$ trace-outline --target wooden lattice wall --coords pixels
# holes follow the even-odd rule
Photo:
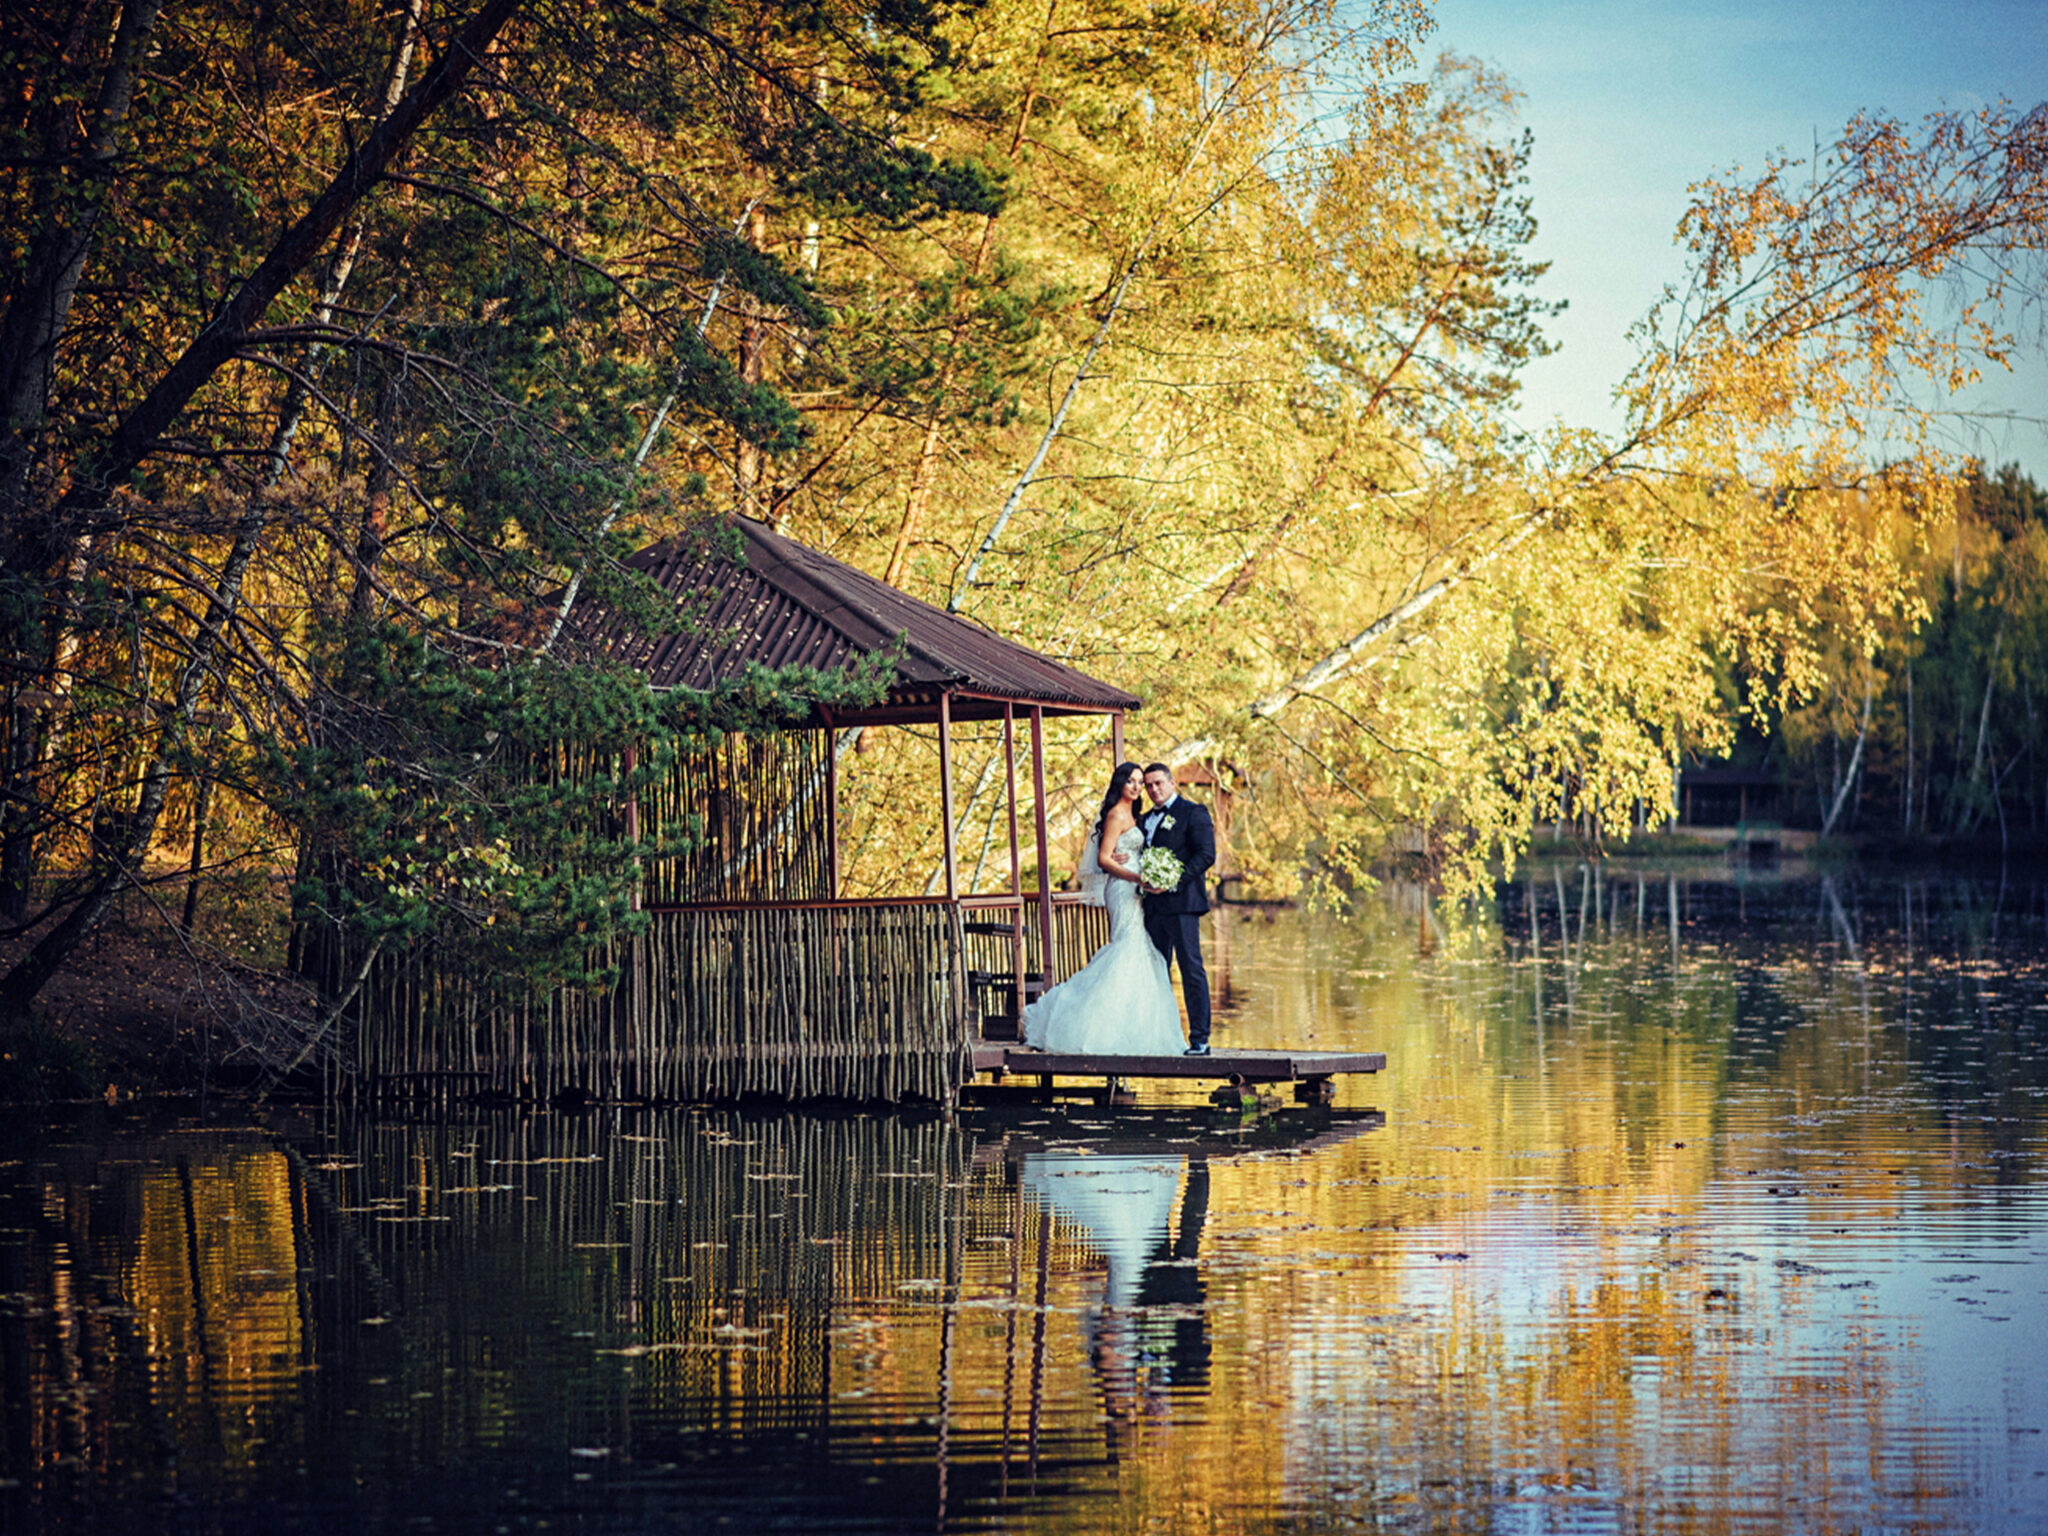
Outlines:
[[[774,901],[820,901],[830,899],[830,837],[826,795],[831,732],[806,731],[767,736],[729,735],[718,749],[684,758],[639,805],[645,834],[681,831],[691,840],[689,852],[648,866],[644,898],[649,906]]]
[[[378,956],[352,1009],[333,1061],[337,1088],[437,1097],[482,1093],[536,1100],[577,1092],[607,1099],[690,1100],[758,1093],[790,1098],[947,1099],[971,1073],[972,1042],[964,997],[960,913],[935,900],[832,902],[825,783],[829,732],[806,732],[761,738],[729,737],[719,748],[683,762],[634,808],[646,833],[686,828],[693,846],[644,870],[645,933],[591,957],[619,973],[616,985],[536,991],[516,978],[484,973],[431,941]],[[338,991],[361,965],[349,939],[332,934],[307,950],[323,982]],[[549,766],[554,774],[577,771],[572,752]]]

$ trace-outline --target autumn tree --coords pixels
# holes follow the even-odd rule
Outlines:
[[[898,228],[951,209],[985,214],[1001,195],[987,170],[892,138],[885,123],[944,59],[937,32],[955,8],[911,5],[880,18],[858,8],[592,6],[484,0],[470,6],[248,8],[167,3],[23,6],[11,11],[0,198],[9,212],[0,298],[0,678],[7,696],[0,872],[7,913],[38,938],[0,985],[9,1008],[24,1009],[118,890],[138,884],[175,785],[238,775],[243,793],[269,792],[235,765],[303,760],[254,746],[313,742],[349,713],[322,703],[368,643],[424,647],[421,666],[469,667],[544,649],[569,593],[608,587],[615,547],[649,494],[677,504],[699,493],[688,473],[652,491],[637,475],[659,431],[690,435],[726,459],[795,449],[808,428],[731,335],[731,324],[815,333],[829,321],[800,271],[749,241],[746,213],[770,197],[805,198]]]
[[[2048,234],[2048,112],[1995,107],[1973,114],[1936,114],[1916,132],[1889,119],[1857,119],[1817,168],[1775,159],[1757,177],[1702,181],[1681,230],[1692,268],[1638,329],[1642,360],[1621,387],[1627,424],[1612,437],[1561,429],[1509,475],[1494,476],[1462,501],[1469,521],[1429,561],[1409,566],[1396,600],[1334,614],[1274,669],[1285,681],[1202,725],[1194,746],[1274,762],[1261,743],[1293,739],[1295,773],[1334,811],[1320,830],[1340,869],[1358,870],[1391,822],[1432,828],[1464,881],[1524,844],[1536,819],[1581,816],[1615,834],[1668,806],[1670,776],[1683,750],[1725,743],[1732,722],[1713,679],[1717,656],[1736,656],[1760,709],[1816,693],[1838,643],[1868,658],[1888,628],[1912,624],[1921,606],[1896,529],[1940,527],[1950,512],[1959,465],[1941,449],[1937,419],[1915,400],[1957,389],[2019,345],[2000,315],[2038,269]]]
[[[197,870],[207,814],[269,818],[246,851],[294,871],[302,905],[336,909],[320,866],[370,868],[431,827],[449,829],[433,880],[452,893],[514,803],[495,752],[567,706],[548,681],[576,603],[635,604],[619,554],[729,510],[763,517],[916,593],[1143,693],[1146,749],[1226,763],[1254,791],[1245,857],[1281,880],[1311,852],[1332,886],[1361,878],[1392,840],[1420,841],[1466,885],[1558,814],[1617,830],[1665,803],[1674,762],[1730,730],[1716,666],[1738,667],[1759,708],[1791,709],[1916,616],[1910,535],[1946,517],[1955,482],[1907,382],[1947,391],[2014,351],[1998,303],[2039,271],[2044,118],[2011,110],[1852,124],[1824,161],[1701,183],[1683,228],[1691,274],[1644,323],[1620,432],[1518,435],[1510,408],[1548,316],[1511,85],[1468,59],[1419,68],[1425,8],[1302,0],[965,0],[884,7],[409,0],[399,8],[24,2],[0,126],[0,905],[33,946],[0,988],[23,1008],[119,889],[145,888],[176,824]],[[928,750],[901,732],[853,775],[851,879],[897,890],[936,867]],[[594,730],[685,729],[619,684],[590,691]],[[962,824],[992,826],[995,743],[967,743]],[[533,936],[571,907],[539,876],[507,906]],[[1103,744],[1076,734],[1058,771],[1078,803]],[[396,797],[373,817],[336,796],[349,778]]]

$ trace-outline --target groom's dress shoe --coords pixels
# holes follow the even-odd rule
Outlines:
[[[1184,1056],[1195,1057],[1205,1057],[1210,1055],[1210,1047],[1206,1044],[1192,1045],[1184,1051]]]

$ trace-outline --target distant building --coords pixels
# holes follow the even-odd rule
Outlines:
[[[1785,796],[1780,777],[1773,771],[1725,766],[1683,769],[1680,776],[1679,824],[1686,826],[1735,826],[1759,821],[1774,822],[1783,820]]]

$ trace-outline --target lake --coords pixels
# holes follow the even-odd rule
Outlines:
[[[1342,1080],[1334,1106],[1212,1107],[1198,1085],[1143,1085],[1136,1109],[1012,1098],[943,1115],[686,1109],[476,1113],[419,1123],[314,1107],[12,1112],[0,1127],[0,1528],[8,1532],[1273,1531],[2024,1532],[2048,1527],[2048,883],[2016,879],[1734,878],[1556,865],[1517,879],[1487,911],[1454,918],[1398,888],[1349,917],[1226,909],[1209,924],[1221,1044],[1385,1050],[1386,1073]]]

